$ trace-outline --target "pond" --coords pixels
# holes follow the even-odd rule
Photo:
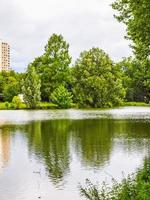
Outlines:
[[[68,110],[24,111],[20,110],[16,111],[0,111],[0,200],[34,200],[38,199],[47,200],[79,200],[84,198],[79,195],[79,184],[84,185],[87,178],[93,182],[101,184],[104,181],[111,183],[111,179],[114,178],[119,181],[125,176],[135,171],[138,167],[142,166],[144,158],[150,153],[150,108],[146,107],[125,107],[116,109],[104,110]]]

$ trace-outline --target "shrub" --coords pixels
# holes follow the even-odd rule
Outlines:
[[[9,109],[9,102],[5,102],[5,105],[6,109]]]
[[[12,102],[12,103],[14,107],[14,108],[18,109],[21,108],[21,104],[22,104],[20,97],[16,96],[14,96]]]
[[[18,89],[19,91],[17,83],[10,83],[10,84],[5,86],[3,92],[5,102],[6,101],[11,102],[14,96],[17,96],[19,92]]]
[[[72,94],[62,85],[61,85],[56,89],[55,89],[51,96],[51,99],[53,103],[58,105],[59,108],[70,108],[72,104]]]
[[[136,173],[131,175],[126,178],[123,179],[121,183],[117,183],[117,182],[113,180],[113,184],[112,188],[107,185],[108,184],[103,183],[101,189],[94,185],[88,180],[87,181],[87,186],[86,188],[80,187],[81,196],[82,195],[86,197],[86,199],[93,200],[150,200],[150,159],[146,159],[143,168],[138,170]]]

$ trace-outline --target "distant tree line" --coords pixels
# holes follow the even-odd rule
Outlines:
[[[120,62],[114,63],[109,56],[102,50],[98,48],[92,48],[89,50],[81,52],[79,57],[74,64],[72,64],[69,49],[69,44],[64,39],[62,35],[53,34],[48,40],[43,54],[28,65],[26,72],[20,74],[13,71],[7,72],[4,71],[0,72],[0,96],[5,101],[11,102],[14,97],[23,92],[25,104],[30,108],[36,108],[39,101],[48,102],[52,102],[62,108],[68,108],[75,104],[79,107],[93,107],[98,108],[105,107],[109,107],[121,105],[125,101],[132,101],[149,103],[150,99],[150,22],[150,1],[144,0],[139,1],[131,0],[117,0],[111,5],[117,12],[115,16],[119,22],[123,22],[127,28],[127,34],[126,38],[132,41],[131,44],[135,57],[125,58]]]
[[[4,101],[11,102],[14,96],[23,93],[24,95],[24,101],[29,108],[35,108],[40,101],[56,103],[61,108],[67,108],[71,107],[73,103],[81,107],[93,107],[97,108],[117,106],[122,104],[125,101],[144,101],[149,102],[150,96],[150,75],[149,71],[150,65],[149,60],[141,61],[136,58],[127,58],[118,63],[114,63],[109,56],[102,50],[98,48],[93,48],[87,51],[83,51],[72,67],[71,58],[69,51],[69,45],[61,35],[53,34],[49,39],[43,55],[37,58],[31,63],[29,64],[25,73],[19,73],[12,71],[8,72],[4,71],[0,72],[0,92]]]

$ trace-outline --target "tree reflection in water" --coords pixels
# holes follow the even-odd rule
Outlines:
[[[27,126],[28,132],[27,136],[28,138],[29,150],[30,152],[34,152],[38,157],[40,159],[44,160],[47,173],[50,178],[53,182],[55,184],[56,184],[62,181],[69,171],[70,158],[69,143],[69,133],[68,135],[70,125],[70,121],[63,120],[59,121],[44,121],[34,122]]]
[[[10,136],[10,130],[14,135],[18,130],[26,137],[28,145],[29,155],[34,155],[38,161],[43,164],[46,170],[48,176],[51,182],[55,185],[61,184],[71,172],[70,171],[70,165],[72,161],[72,154],[76,155],[76,157],[80,164],[86,168],[94,168],[99,170],[101,167],[109,163],[114,148],[115,150],[115,145],[126,152],[132,152],[135,148],[135,151],[140,153],[143,148],[143,145],[145,145],[146,149],[150,150],[150,123],[145,121],[125,120],[103,119],[88,119],[84,120],[58,120],[38,121],[34,121],[24,125],[18,125],[4,126],[0,128],[0,141],[3,141],[3,144],[7,144],[4,149],[7,150],[8,156],[6,156],[9,160]]]

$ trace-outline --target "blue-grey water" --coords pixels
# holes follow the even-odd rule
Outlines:
[[[85,185],[85,179],[88,178],[94,183],[101,183],[105,181],[111,184],[112,177],[119,181],[125,176],[135,171],[138,167],[142,166],[144,158],[150,153],[150,107],[125,107],[116,109],[102,110],[76,110],[72,109],[68,110],[24,111],[20,110],[16,111],[0,111],[0,200],[34,200],[38,199],[47,200],[79,200],[84,198],[80,196],[78,188],[79,184]]]

